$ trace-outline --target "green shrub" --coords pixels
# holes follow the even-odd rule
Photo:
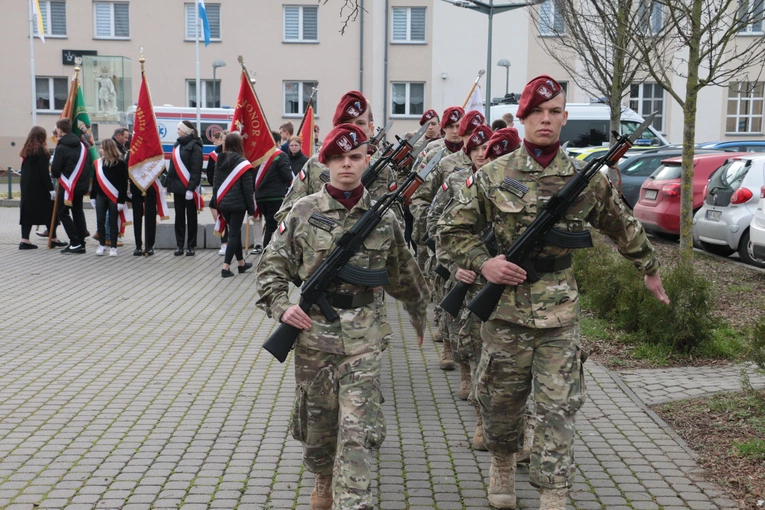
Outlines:
[[[752,327],[748,341],[748,353],[747,358],[756,364],[760,371],[765,371],[765,319],[761,319]]]

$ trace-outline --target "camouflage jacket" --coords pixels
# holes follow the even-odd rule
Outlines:
[[[294,205],[299,199],[317,192],[330,180],[329,170],[327,166],[320,163],[317,154],[309,158],[298,175],[294,177],[292,184],[285,197],[279,210],[275,215],[275,219],[278,223],[284,220]],[[382,172],[369,191],[373,200],[377,200],[396,186],[396,179],[388,166]],[[371,158],[370,165],[380,157],[379,149]],[[403,213],[397,214],[403,218]]]
[[[338,239],[356,223],[372,204],[370,195],[366,190],[360,201],[349,211],[323,188],[319,192],[297,201],[272,239],[258,264],[256,281],[259,295],[257,304],[266,311],[269,317],[279,319],[291,304],[288,296],[289,283],[298,279],[305,281],[333,250]],[[402,301],[416,329],[424,330],[429,292],[424,278],[406,245],[403,232],[393,214],[388,212],[371,235],[364,240],[364,248],[351,259],[350,263],[360,268],[373,269],[387,268],[390,284],[382,288],[391,296]],[[303,347],[330,353],[346,355],[360,354],[382,348],[386,337],[393,332],[386,319],[382,292],[376,292],[375,300],[369,305],[357,308],[338,310],[341,321],[328,322],[317,305],[308,310],[313,326],[299,335],[298,342]],[[350,284],[338,279],[335,287],[327,289],[328,293],[356,294],[373,289]]]
[[[444,179],[457,169],[462,168],[472,168],[472,162],[462,149],[456,152],[444,157],[428,176],[426,180],[417,190],[412,197],[412,202],[410,206],[410,211],[414,218],[412,237],[419,242],[427,231],[427,217],[428,211],[436,194],[444,182]]]
[[[482,167],[459,191],[438,222],[439,244],[459,266],[478,272],[490,256],[479,237],[489,223],[493,223],[501,254],[505,252],[513,242],[534,220],[538,210],[575,174],[573,163],[561,149],[551,164],[543,169],[522,146],[518,150]],[[623,256],[632,261],[641,274],[652,274],[658,271],[659,262],[641,224],[622,203],[604,176],[598,173],[556,227],[567,231],[583,231],[588,223],[612,239]],[[579,321],[578,293],[572,267],[558,272],[542,274],[540,280],[532,284],[525,282],[517,286],[508,286],[491,318],[534,328],[550,328],[574,325]],[[540,247],[539,257],[559,257],[569,254],[572,250],[544,244]],[[518,182],[529,188],[524,194]]]

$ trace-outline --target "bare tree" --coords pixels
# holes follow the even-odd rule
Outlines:
[[[356,21],[361,10],[360,0],[340,0],[342,3],[339,14],[342,19],[342,25],[340,32],[343,36],[349,24]],[[330,1],[328,0],[318,0],[319,4],[325,5]]]
[[[638,7],[640,0],[553,0],[543,4],[537,9],[529,9],[530,14],[543,36],[538,39],[544,51],[566,70],[576,84],[594,97],[605,97],[611,109],[610,122],[611,131],[619,132],[622,102],[635,78],[643,68],[641,61],[630,57],[631,32],[648,21],[644,11]]]
[[[698,95],[703,88],[713,86],[727,86],[741,82],[756,82],[762,73],[765,54],[765,38],[761,35],[763,24],[763,0],[656,0],[666,21],[652,33],[632,32],[630,48],[635,48],[634,57],[642,60],[651,78],[664,88],[682,108],[684,117],[680,231],[680,245],[681,261],[690,265],[692,260],[693,178],[693,164]]]

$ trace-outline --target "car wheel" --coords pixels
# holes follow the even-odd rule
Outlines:
[[[753,258],[750,252],[750,240],[749,229],[747,229],[742,236],[740,242],[738,252],[741,259],[744,262],[751,265],[762,268],[765,268],[765,260]]]
[[[699,241],[700,244],[703,250],[716,255],[724,257],[727,257],[734,253],[736,250],[733,249],[726,245],[717,245]]]

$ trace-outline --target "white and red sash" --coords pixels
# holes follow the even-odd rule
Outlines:
[[[258,168],[255,179],[255,189],[257,189],[265,176],[273,161],[279,156],[284,154],[280,149],[276,149],[267,160],[264,161]],[[261,214],[258,207],[257,202],[255,204],[255,214],[253,214],[253,218],[258,218]]]
[[[218,157],[218,153],[214,151],[210,153],[209,154],[209,159],[211,159],[215,162],[217,163]]]
[[[172,159],[176,172],[184,186],[188,188],[190,177],[190,173],[182,161],[180,154],[180,146],[176,146],[172,152]],[[200,212],[204,209],[204,200],[201,194],[197,190],[193,190],[193,199],[196,205],[197,211]]]
[[[79,178],[83,171],[87,158],[87,151],[84,144],[80,143],[81,149],[80,157],[71,174],[68,178],[62,174],[59,178],[60,185],[64,188],[64,204],[71,207],[74,190]]]
[[[119,193],[116,187],[108,179],[105,175],[103,168],[103,158],[99,158],[95,163],[95,172],[98,183],[101,190],[114,204],[118,204],[118,197]],[[125,226],[132,224],[133,220],[131,210],[126,208],[118,213],[119,221],[119,230],[122,235],[125,231]]]
[[[163,187],[159,181],[159,179],[155,179],[152,185],[155,191],[156,195],[156,199],[157,213],[160,217],[161,220],[165,220],[169,219],[168,204],[167,206],[166,195],[167,191],[165,187]]]
[[[223,199],[231,188],[245,172],[252,169],[251,164],[246,160],[244,160],[235,167],[229,174],[218,189],[217,198],[217,204],[220,205]],[[220,212],[217,217],[213,234],[219,237],[222,237],[227,223]]]

